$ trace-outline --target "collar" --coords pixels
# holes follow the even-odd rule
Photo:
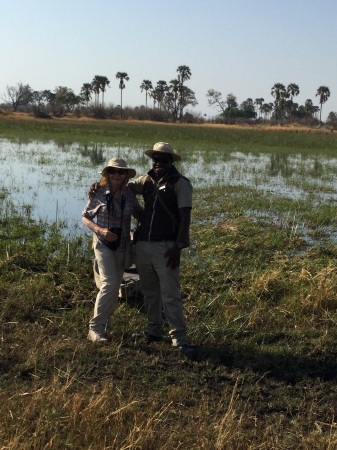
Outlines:
[[[154,170],[152,169],[150,169],[147,173],[150,177],[151,179],[157,183],[162,180],[166,181],[166,180],[178,177],[182,176],[181,175],[178,171],[175,166],[171,166],[171,167],[165,175],[159,180]]]

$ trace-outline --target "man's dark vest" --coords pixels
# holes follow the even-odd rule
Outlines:
[[[140,220],[139,231],[139,240],[146,240],[157,241],[170,240],[175,241],[177,236],[180,220],[176,195],[174,189],[174,185],[182,175],[173,167],[162,183],[158,187],[152,176],[154,175],[151,170],[145,181],[143,188],[143,195],[145,206]]]

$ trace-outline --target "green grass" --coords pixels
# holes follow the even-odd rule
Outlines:
[[[169,340],[149,345],[134,342],[130,334],[136,329],[142,329],[146,321],[140,297],[122,301],[115,315],[111,343],[103,347],[94,346],[86,340],[87,324],[92,312],[96,291],[92,275],[90,242],[80,237],[66,239],[57,225],[32,221],[28,209],[23,215],[3,199],[0,229],[1,332],[0,353],[0,447],[14,449],[109,449],[170,450],[174,448],[229,450],[276,449],[337,449],[337,362],[336,358],[337,326],[337,246],[327,227],[335,225],[336,207],[330,202],[316,204],[314,197],[297,201],[276,196],[271,203],[268,194],[241,187],[222,188],[216,186],[209,189],[195,188],[191,250],[183,250],[182,285],[189,334],[193,343],[199,346],[200,356],[197,361],[186,360],[171,347]],[[200,140],[200,134],[211,136],[212,131],[198,131],[197,127],[178,126],[175,133],[186,150],[196,142],[210,154],[212,145]],[[299,133],[292,132],[286,135],[288,150],[302,144],[306,154],[321,145],[322,135],[309,135],[311,144]],[[264,132],[235,130],[230,141],[249,142],[246,136]],[[130,125],[130,134],[144,146],[145,139]],[[265,142],[275,140],[275,153],[277,140],[271,131],[266,131]],[[156,137],[156,125],[145,138],[152,143]],[[171,130],[168,140],[175,142],[173,126],[161,125]],[[309,231],[312,235],[310,243],[304,237]],[[98,124],[97,136],[105,125]],[[42,129],[31,136],[38,139]],[[187,137],[180,138],[184,128]],[[69,132],[62,135],[70,139]]]
[[[86,121],[78,119],[66,120],[59,119],[47,120],[17,120],[0,115],[0,137],[29,141],[33,139],[45,140],[54,139],[61,143],[79,142],[83,144],[101,142],[108,144],[133,146],[152,147],[153,143],[164,140],[168,142],[172,142],[177,149],[188,150],[199,150],[205,153],[220,150],[232,150],[256,152],[275,152],[280,155],[290,153],[312,154],[312,152],[317,152],[327,155],[335,155],[337,148],[336,134],[319,130],[306,130],[283,128],[269,128],[271,129],[225,127],[201,125],[165,124],[146,122],[135,122],[107,120],[97,121]]]

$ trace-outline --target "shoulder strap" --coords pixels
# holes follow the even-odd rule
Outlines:
[[[157,190],[157,198],[160,202],[162,206],[169,216],[174,224],[174,225],[178,226],[177,220],[176,219],[172,212],[169,209],[159,194],[158,188]]]
[[[174,224],[174,225],[178,227],[179,225],[174,215],[168,207],[164,202],[159,193],[159,185],[155,182],[154,189],[152,193],[150,195],[147,200],[148,201],[156,195],[157,195],[157,198],[166,212],[167,213]],[[177,173],[174,178],[183,178],[188,181],[190,181],[185,177],[177,172]],[[147,175],[145,179],[147,181],[155,181],[149,176],[151,175]]]
[[[106,197],[107,204],[108,218],[108,229],[109,227],[109,218],[111,210],[112,202],[113,200],[109,190],[108,192],[107,190]],[[124,214],[125,204],[126,200],[123,194],[121,194],[121,226],[122,226]]]

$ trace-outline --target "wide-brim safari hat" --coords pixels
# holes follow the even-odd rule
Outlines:
[[[121,158],[115,157],[111,159],[110,159],[106,166],[101,170],[100,174],[102,174],[109,168],[123,169],[127,171],[127,174],[128,178],[133,178],[136,174],[136,170],[132,168],[128,168],[125,160]]]
[[[147,150],[144,153],[151,158],[152,158],[153,154],[156,153],[160,153],[167,154],[171,156],[173,161],[177,161],[181,160],[181,157],[175,151],[172,145],[168,143],[163,142],[159,142],[155,144],[154,143],[153,149]]]

